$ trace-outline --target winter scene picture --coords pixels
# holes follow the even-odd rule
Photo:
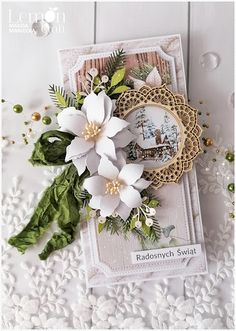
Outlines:
[[[174,116],[169,111],[157,106],[153,106],[149,105],[138,109],[134,111],[127,117],[127,121],[131,122],[130,127],[131,131],[136,135],[137,139],[129,144],[127,148],[128,159],[144,164],[146,168],[156,168],[161,167],[175,156],[179,150],[180,140],[180,128]]]

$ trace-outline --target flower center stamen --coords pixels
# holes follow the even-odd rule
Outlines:
[[[116,194],[114,195],[118,194],[122,185],[121,182],[120,182],[116,179],[111,181],[110,181],[106,183],[106,189],[105,193],[107,194],[107,193],[111,195]]]
[[[83,132],[82,133],[83,136],[85,140],[93,139],[98,136],[99,132],[100,134],[101,129],[96,123],[92,122],[86,124]]]

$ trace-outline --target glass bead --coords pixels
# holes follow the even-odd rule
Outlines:
[[[20,113],[24,110],[23,109],[22,105],[18,104],[17,104],[13,106],[13,111],[16,113]]]
[[[52,121],[51,119],[52,118],[48,116],[44,116],[42,119],[43,124],[48,125],[50,125]]]
[[[219,65],[220,61],[219,55],[213,52],[207,52],[203,54],[202,54],[200,58],[200,63],[203,69],[207,71],[212,71],[216,69]]]

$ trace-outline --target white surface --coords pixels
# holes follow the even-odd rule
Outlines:
[[[165,34],[178,33],[182,35],[186,68],[189,73],[189,95],[192,104],[203,111],[209,111],[212,115],[206,118],[210,125],[207,135],[215,137],[215,124],[222,124],[221,134],[222,141],[217,140],[218,144],[225,146],[233,142],[233,109],[229,102],[230,96],[233,91],[233,3],[178,3],[97,3],[95,11],[95,3],[58,3],[4,2],[3,7],[3,97],[15,103],[23,103],[28,114],[41,109],[51,102],[47,93],[47,84],[60,82],[56,50],[91,43],[156,36]],[[199,169],[200,195],[210,269],[210,274],[200,278],[192,277],[184,281],[180,279],[162,283],[152,282],[120,286],[109,290],[105,289],[94,290],[93,297],[83,293],[84,289],[83,272],[80,253],[77,249],[78,242],[63,252],[56,253],[56,259],[51,259],[45,264],[39,262],[36,255],[40,248],[32,249],[22,257],[7,245],[3,252],[4,281],[8,298],[5,302],[3,315],[6,327],[55,327],[62,328],[69,326],[74,328],[95,326],[116,328],[145,327],[161,328],[166,327],[191,328],[232,328],[231,292],[232,254],[229,246],[232,240],[232,222],[227,221],[228,211],[232,209],[231,196],[227,195],[224,179],[229,170],[216,165],[209,174]],[[4,148],[3,169],[3,191],[8,194],[4,202],[3,218],[4,228],[9,233],[19,231],[19,224],[25,224],[35,202],[29,194],[40,191],[46,178],[44,170],[31,167],[27,161],[32,147],[23,148],[15,147]],[[30,34],[9,32],[9,8],[18,16],[20,11],[28,13],[43,11],[55,6],[65,14],[65,33],[51,33],[47,38],[39,39]],[[21,133],[17,116],[11,110],[10,105],[5,105],[3,111],[3,134],[16,136]],[[219,67],[212,71],[204,71],[199,62],[200,55],[207,52],[217,53],[220,59]],[[12,184],[12,176],[21,176],[20,189],[8,191]],[[215,176],[216,170],[221,175]]]

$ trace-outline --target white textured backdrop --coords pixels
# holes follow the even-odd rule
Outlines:
[[[126,285],[109,288],[101,288],[86,293],[84,282],[84,275],[79,240],[64,250],[59,252],[45,262],[40,262],[35,254],[42,248],[35,247],[22,256],[3,242],[3,282],[4,288],[3,327],[8,328],[18,327],[25,328],[118,328],[233,328],[232,268],[233,264],[232,241],[233,226],[229,214],[233,208],[232,204],[233,198],[227,190],[227,185],[232,179],[232,165],[216,152],[229,147],[233,140],[233,3],[205,3],[111,2],[107,3],[79,2],[8,2],[3,2],[2,21],[3,38],[2,43],[3,98],[12,102],[24,105],[26,115],[41,110],[51,102],[47,92],[48,83],[60,84],[57,54],[57,50],[85,44],[149,37],[161,35],[180,33],[182,38],[185,65],[190,103],[202,111],[202,122],[206,121],[210,126],[206,134],[214,139],[214,145],[199,161],[198,170],[203,221],[204,225],[209,263],[209,274],[205,276]],[[33,168],[27,161],[33,146],[21,146],[17,144],[3,148],[3,235],[6,239],[10,234],[19,230],[28,220],[38,194],[57,172],[57,169]],[[12,33],[11,28],[25,22],[30,23],[30,19],[37,13],[44,13],[51,7],[56,7],[60,17],[61,32],[53,32],[45,38],[38,38],[31,34],[20,31]],[[10,103],[5,103],[3,109],[3,135],[9,136],[15,139],[22,128],[18,119],[25,115],[17,115],[12,112]],[[216,158],[217,162],[212,165],[211,158]]]

